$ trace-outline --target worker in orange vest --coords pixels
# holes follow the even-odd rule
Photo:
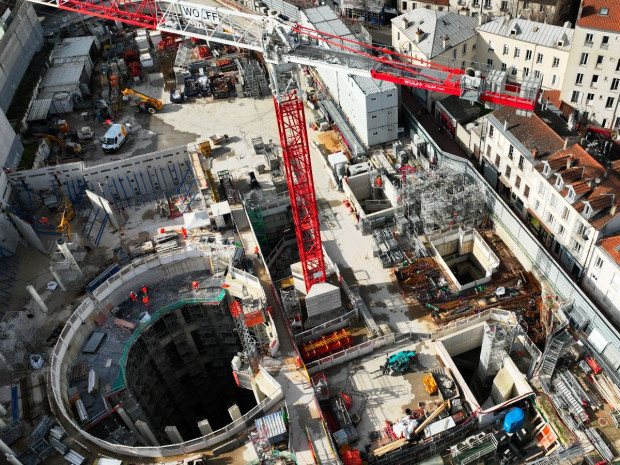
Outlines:
[[[132,291],[130,291],[130,297],[132,301],[138,301],[138,297],[136,293]]]
[[[186,239],[187,237],[187,230],[183,227],[181,230],[181,232],[184,238]]]
[[[150,306],[148,295],[144,295],[144,298],[143,296],[142,302],[143,302],[145,306]]]
[[[141,289],[141,291],[143,295],[143,296],[147,296],[148,292],[147,288],[144,284]]]
[[[260,258],[259,249],[258,245],[255,245],[255,247],[254,252],[257,258]]]
[[[192,284],[192,286],[195,292],[197,292],[199,289],[199,283],[197,281],[193,281]]]

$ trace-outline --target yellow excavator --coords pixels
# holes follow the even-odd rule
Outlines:
[[[163,108],[163,103],[159,100],[146,95],[128,88],[127,88],[121,92],[124,96],[130,95],[134,95],[140,99],[137,107],[140,111],[147,112],[151,114],[155,113]]]
[[[64,141],[60,138],[49,134],[39,133],[33,135],[40,137],[46,140],[47,144],[51,147],[53,142],[56,142],[61,148],[66,155],[71,155],[71,153],[67,153],[67,149],[73,152],[73,155],[78,156],[82,153],[82,145],[76,142]]]
[[[71,229],[70,220],[74,217],[75,213],[71,203],[64,199],[62,207],[62,213],[57,216],[58,224],[56,228],[56,232],[69,236],[71,235]]]

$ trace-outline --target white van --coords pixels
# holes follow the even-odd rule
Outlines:
[[[122,145],[126,140],[128,136],[128,129],[125,125],[119,124],[113,124],[108,130],[102,139],[101,139],[103,151],[107,153],[112,153],[117,151]]]

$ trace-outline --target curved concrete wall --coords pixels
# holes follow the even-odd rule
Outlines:
[[[83,440],[131,461],[141,458],[166,457],[202,451],[226,440],[245,429],[248,421],[259,416],[280,402],[283,397],[282,388],[266,371],[260,368],[262,375],[273,387],[272,394],[240,418],[225,427],[206,435],[183,443],[154,447],[134,447],[114,444],[95,437],[80,429],[79,425],[75,422],[67,396],[68,381],[66,375],[68,368],[81,349],[83,343],[95,327],[94,317],[105,305],[119,303],[127,295],[131,286],[135,286],[136,280],[147,285],[155,279],[186,271],[204,269],[206,264],[210,263],[210,257],[213,252],[205,247],[204,250],[183,250],[151,257],[128,265],[93,292],[96,299],[86,298],[71,315],[56,344],[51,357],[50,383],[52,391],[50,401],[52,408],[63,424],[69,423],[74,429],[78,430],[81,437],[75,439],[79,442]]]

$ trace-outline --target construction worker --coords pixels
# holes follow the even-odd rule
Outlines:
[[[195,292],[198,292],[199,288],[199,283],[197,281],[193,281],[192,284],[192,286]]]
[[[149,300],[148,295],[144,295],[143,300],[142,298],[142,302],[143,302],[146,307],[147,305],[147,307],[151,305],[149,302]]]
[[[255,247],[254,252],[257,258],[260,258],[259,249],[258,245],[255,245]]]
[[[132,291],[130,291],[130,296],[131,300],[136,302],[138,301],[138,297],[136,293]]]
[[[181,232],[184,238],[186,239],[187,237],[187,230],[183,227],[182,226]]]
[[[143,296],[147,296],[148,295],[148,291],[146,285],[143,285],[141,289],[141,291],[143,295]]]

